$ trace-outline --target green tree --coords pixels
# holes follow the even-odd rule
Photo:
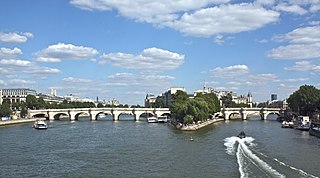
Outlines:
[[[173,95],[172,105],[170,109],[173,117],[179,122],[184,123],[185,123],[185,118],[191,119],[190,118],[189,116],[192,116],[192,122],[203,121],[208,119],[210,111],[208,103],[204,97],[204,96],[193,98],[195,99],[190,99],[185,92],[181,91],[180,91]],[[209,97],[208,96],[207,100],[210,101],[212,100],[208,99]]]
[[[164,106],[164,101],[162,96],[158,96],[156,99],[155,104],[154,102],[154,107],[157,108],[163,108]]]
[[[27,108],[34,109],[36,109],[37,104],[37,100],[36,96],[32,95],[27,95],[26,100],[26,102]]]
[[[314,113],[320,110],[320,90],[310,85],[302,85],[304,86],[300,86],[299,90],[296,91],[290,95],[287,101],[289,106],[292,110],[293,111],[298,113],[299,114],[303,115],[307,115],[311,116]]]
[[[0,116],[3,117],[8,117],[12,114],[11,107],[10,108],[11,103],[10,101],[5,99],[1,105],[0,106]]]
[[[220,103],[218,98],[215,93],[204,94],[198,93],[200,94],[197,94],[196,98],[203,98],[206,103],[207,103],[210,115],[211,114],[213,114],[220,111],[221,110]]]
[[[97,106],[97,108],[103,108],[104,107],[102,103],[98,103]]]
[[[191,115],[186,115],[183,119],[183,123],[186,124],[192,124],[193,122],[194,117]]]
[[[233,105],[232,96],[229,92],[226,96],[222,96],[221,98],[223,106],[229,108],[227,107],[232,107]]]

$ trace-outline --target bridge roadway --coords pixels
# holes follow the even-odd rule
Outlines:
[[[249,115],[255,114],[259,114],[261,118],[261,120],[266,120],[268,115],[271,114],[275,114],[279,116],[285,115],[284,114],[285,109],[281,108],[222,108],[221,111],[225,119],[225,120],[229,120],[231,115],[236,115],[234,114],[241,115],[242,120],[246,120],[247,119]]]
[[[101,114],[107,115],[111,115],[112,116],[114,121],[115,121],[119,120],[119,116],[122,114],[134,115],[135,122],[136,121],[138,121],[141,115],[145,113],[147,113],[157,117],[166,114],[170,114],[170,112],[169,108],[72,108],[68,109],[55,109],[33,110],[28,110],[28,116],[29,118],[33,118],[40,115],[44,116],[50,120],[58,120],[60,116],[64,115],[68,117],[70,121],[77,120],[79,116],[84,114],[90,116],[91,121],[92,120],[97,120],[98,116]]]

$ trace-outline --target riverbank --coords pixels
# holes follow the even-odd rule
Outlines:
[[[45,120],[45,118],[34,118],[30,119],[20,119],[10,120],[0,121],[0,126],[3,126],[10,125],[23,123],[34,122],[37,120]]]
[[[220,118],[222,119],[217,119],[209,120],[199,124],[188,125],[184,125],[180,127],[178,126],[179,127],[175,126],[179,129],[183,131],[195,131],[207,126],[213,123],[220,122],[220,121],[224,121],[224,119]]]

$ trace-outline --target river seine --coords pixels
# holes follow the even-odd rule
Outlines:
[[[309,135],[309,132],[290,129],[283,129],[278,121],[270,120],[262,121],[257,118],[252,118],[247,121],[235,120],[215,123],[196,132],[184,132],[177,130],[168,124],[149,124],[145,121],[117,121],[101,120],[95,121],[83,120],[71,122],[67,121],[58,121],[48,122],[49,128],[45,130],[34,130],[31,123],[0,127],[0,178],[13,177],[114,177],[187,177],[193,178],[200,177],[304,177],[320,177],[320,139]],[[248,136],[242,140],[235,136],[243,130]],[[189,141],[191,136],[194,141]]]

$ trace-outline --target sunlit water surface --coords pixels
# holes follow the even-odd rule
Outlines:
[[[82,120],[73,122],[65,121],[55,121],[47,123],[50,127],[46,130],[35,130],[31,128],[32,123],[9,126],[0,128],[0,177],[141,177],[291,177],[320,177],[320,139],[312,136],[307,132],[291,129],[283,129],[279,122],[272,120],[262,121],[257,118],[253,118],[247,121],[236,120],[216,123],[196,132],[186,132],[178,131],[168,124],[149,124],[145,121],[136,122],[129,119],[125,119],[116,122],[104,120],[96,121]],[[235,137],[240,131],[244,131],[248,137],[244,139]],[[191,136],[194,141],[189,141]]]

